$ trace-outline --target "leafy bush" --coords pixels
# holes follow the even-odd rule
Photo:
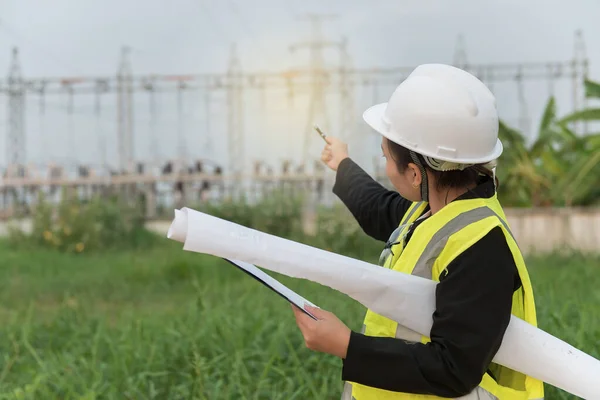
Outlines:
[[[253,204],[243,199],[201,206],[200,210],[211,215],[248,227],[281,237],[288,238],[320,248],[361,258],[366,257],[370,260],[375,260],[381,250],[382,244],[368,237],[362,230],[352,215],[344,205],[338,205],[331,207],[320,207],[317,211],[317,234],[313,236],[304,234],[302,227],[303,213],[305,203],[301,197],[285,196],[281,192],[276,192]]]
[[[220,203],[203,205],[199,207],[202,212],[248,227],[272,234],[277,236],[289,238],[301,236],[302,208],[303,202],[301,198],[296,196],[286,196],[282,192],[274,191],[269,195],[264,197],[256,203],[252,203],[243,198],[236,200],[223,201]]]
[[[129,248],[152,243],[155,236],[144,228],[144,209],[134,205],[129,205],[116,197],[107,199],[98,197],[86,202],[69,195],[64,191],[60,204],[54,205],[49,202],[41,195],[35,207],[32,224],[31,232],[27,233],[14,228],[9,231],[9,238],[14,245],[23,244],[31,244],[55,249],[62,252],[79,253],[96,250],[104,250],[110,248]]]
[[[381,250],[383,244],[372,239],[365,234],[349,210],[343,204],[329,208],[322,208],[318,211],[317,228],[318,233],[315,238],[319,247],[339,253],[346,254],[356,258],[367,259],[371,262],[377,261],[376,257]]]

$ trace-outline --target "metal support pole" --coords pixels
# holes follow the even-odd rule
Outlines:
[[[6,147],[7,155],[6,161],[7,165],[24,166],[26,162],[25,133],[25,86],[21,70],[18,50],[15,46],[12,51],[12,58],[8,80],[8,85],[7,89],[8,95],[8,138]]]

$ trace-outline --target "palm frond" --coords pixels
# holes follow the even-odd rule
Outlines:
[[[547,103],[543,113],[540,125],[539,132],[541,133],[547,131],[556,120],[556,104],[555,99],[552,95]]]
[[[588,79],[584,80],[585,92],[587,98],[600,98],[600,83],[592,81]]]
[[[593,108],[591,109],[587,109],[575,112],[565,117],[558,121],[559,124],[566,124],[571,122],[582,121],[596,121],[600,120],[600,108]]]

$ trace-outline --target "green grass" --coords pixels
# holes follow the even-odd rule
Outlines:
[[[335,358],[307,350],[295,324],[290,306],[276,295],[225,262],[212,257],[183,252],[177,243],[166,242],[152,250],[106,254],[67,255],[45,250],[15,250],[0,242],[0,399],[339,399],[342,385],[340,380],[341,362]],[[529,260],[535,286],[541,327],[595,357],[600,357],[600,290],[600,260],[573,256]],[[353,329],[361,327],[364,308],[344,295],[310,282],[278,276],[285,283],[324,308],[333,311]],[[571,398],[563,392],[547,387],[546,399]]]

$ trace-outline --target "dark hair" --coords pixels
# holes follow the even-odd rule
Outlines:
[[[481,174],[493,177],[493,172],[482,164],[478,164],[468,167],[463,170],[440,171],[432,169],[425,161],[422,155],[415,153],[424,168],[428,171],[435,177],[437,190],[448,188],[461,188],[478,182]],[[402,172],[407,168],[409,163],[414,163],[414,162],[408,149],[389,140],[387,140],[388,149],[400,172]],[[498,188],[499,182],[496,176],[495,183]]]

